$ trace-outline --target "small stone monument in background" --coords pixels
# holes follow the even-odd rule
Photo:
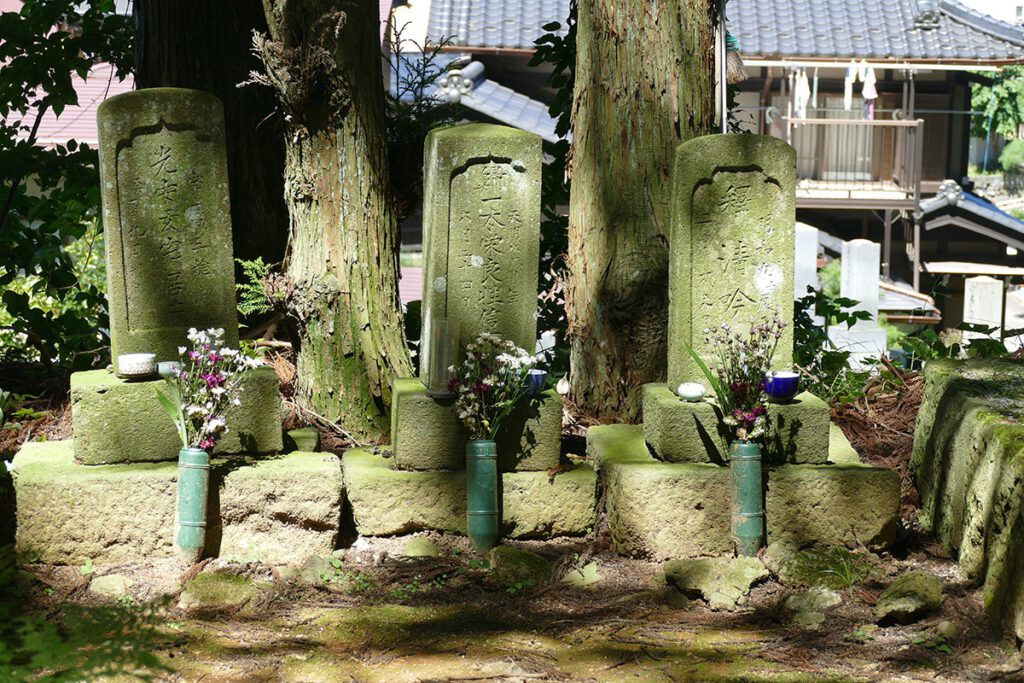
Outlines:
[[[817,265],[819,249],[817,229],[806,224],[796,223],[795,230],[794,294],[796,299],[801,299],[809,295],[809,289],[819,290],[821,286]]]
[[[830,339],[838,349],[849,351],[851,363],[857,367],[866,367],[870,358],[878,358],[887,352],[887,332],[878,325],[880,255],[881,248],[878,243],[863,239],[856,239],[843,243],[841,255],[841,273],[840,296],[860,302],[852,310],[865,311],[871,315],[871,320],[857,322],[853,327],[837,326],[829,328]]]
[[[991,334],[965,331],[963,335],[965,341],[980,338],[1000,339],[1003,326],[1003,317],[1005,296],[1004,285],[1002,281],[988,276],[978,276],[965,279],[965,290],[963,316],[963,323],[979,325],[996,329]]]
[[[112,358],[124,353],[153,352],[159,360],[177,360],[177,347],[185,343],[187,328],[224,328],[224,343],[236,348],[238,338],[223,108],[216,96],[200,91],[159,87],[122,94],[104,101],[98,109],[101,187],[106,248]]]

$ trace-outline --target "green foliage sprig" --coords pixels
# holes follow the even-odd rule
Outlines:
[[[0,304],[0,351],[63,366],[105,361],[105,339],[100,330],[107,327],[103,279],[89,277],[94,253],[102,261],[102,244],[97,238],[99,230],[99,181],[96,150],[70,139],[66,144],[39,144],[37,134],[44,115],[61,115],[67,107],[78,103],[74,77],[85,78],[98,61],[112,64],[119,79],[128,74],[131,63],[132,18],[116,13],[113,0],[93,0],[84,4],[70,0],[27,0],[18,12],[0,12],[0,143],[0,286],[4,291]],[[89,249],[74,250],[85,239]]]

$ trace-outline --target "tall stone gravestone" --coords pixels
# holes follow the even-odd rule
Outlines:
[[[1000,338],[1003,325],[1003,312],[1005,295],[1003,281],[987,276],[977,276],[965,279],[965,292],[963,316],[963,322],[997,329],[989,335],[979,332],[964,332],[964,340],[969,340],[986,337],[996,339]]]
[[[234,285],[230,212],[223,109],[219,100],[211,94],[187,89],[155,88],[122,94],[104,101],[98,109],[101,186],[106,247],[112,357],[125,353],[154,352],[159,360],[177,359],[177,347],[186,343],[187,328],[224,328],[226,345],[237,346],[238,334]]]
[[[818,238],[818,229],[802,223],[797,223],[795,229],[794,295],[798,299],[808,296],[808,289],[819,290],[821,285],[817,267],[819,249]]]
[[[773,361],[778,369],[791,369],[793,353],[795,182],[795,150],[786,142],[768,135],[710,135],[684,142],[677,148],[673,178],[673,220],[670,238],[668,386],[689,381],[706,383],[705,377],[686,349],[688,343],[704,358],[711,352],[703,343],[703,330],[726,323],[738,330],[776,314],[787,323]]]
[[[489,332],[511,340],[532,354],[536,343],[536,328],[541,162],[541,139],[537,135],[509,127],[485,124],[469,124],[432,131],[425,142],[424,217],[424,246],[425,250],[421,374],[424,378],[429,367],[431,323],[446,318],[459,322],[461,347],[483,332]]]
[[[878,325],[879,299],[880,247],[878,243],[863,239],[856,239],[843,243],[841,255],[841,272],[840,293],[842,297],[852,299],[858,302],[853,310],[866,312],[871,316],[870,320],[857,322],[853,327],[834,326],[829,329],[829,337],[838,349],[849,351],[851,363],[856,367],[866,367],[870,358],[877,358],[887,352],[887,332]]]

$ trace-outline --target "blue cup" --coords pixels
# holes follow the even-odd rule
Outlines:
[[[764,385],[764,390],[770,402],[775,403],[786,403],[792,400],[799,392],[799,374],[794,372],[770,372],[765,376]]]
[[[532,397],[538,397],[545,389],[548,371],[537,369],[531,369],[527,378],[529,394]]]

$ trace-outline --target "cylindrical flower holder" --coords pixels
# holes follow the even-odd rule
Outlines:
[[[745,441],[733,441],[730,445],[730,464],[734,489],[733,530],[738,554],[742,556],[754,556],[763,545],[765,517],[763,502],[761,455],[759,444]]]
[[[437,398],[450,398],[454,393],[450,385],[454,374],[450,369],[460,363],[459,352],[459,340],[460,328],[458,320],[445,318],[436,318],[430,320],[427,375],[426,381],[427,391],[430,396]]]
[[[475,549],[481,554],[489,552],[496,544],[498,536],[498,494],[497,449],[494,441],[473,439],[467,443],[467,522],[468,534]]]
[[[176,541],[180,555],[187,561],[195,563],[201,558],[205,544],[207,505],[209,484],[210,456],[205,450],[188,448],[179,451],[178,504],[178,530]]]

